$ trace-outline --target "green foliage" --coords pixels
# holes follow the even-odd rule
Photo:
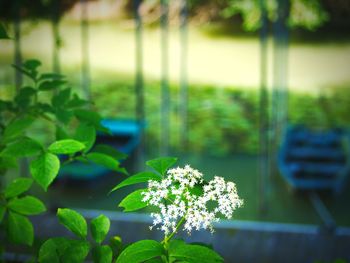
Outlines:
[[[33,156],[43,151],[43,146],[38,142],[33,139],[26,137],[22,137],[10,144],[8,144],[1,154],[16,157],[26,157]]]
[[[109,241],[110,247],[111,247],[114,254],[118,254],[121,249],[122,251],[122,240],[120,236],[114,236],[110,238],[110,243]]]
[[[99,216],[91,221],[90,226],[92,236],[96,242],[96,243],[101,244],[109,231],[110,225],[110,221],[106,216],[102,215]]]
[[[8,215],[8,228],[7,228],[9,239],[14,243],[18,244],[22,244],[30,246],[32,245],[34,238],[34,233],[33,226],[29,219],[26,217],[22,215],[10,211]]]
[[[29,215],[36,215],[46,211],[45,205],[38,199],[32,196],[17,197],[27,191],[32,186],[33,180],[29,178],[17,178],[10,183],[5,189],[3,202],[0,206],[0,224],[5,217],[5,224],[7,228],[7,236],[8,240],[12,242],[17,244],[32,245],[34,237],[34,232],[33,227],[30,221],[26,216]],[[5,216],[7,212],[8,216],[6,218]]]
[[[213,85],[207,86],[193,84],[189,86],[189,96],[191,99],[188,105],[187,114],[189,130],[185,134],[186,144],[179,140],[179,132],[182,124],[178,114],[182,103],[178,99],[178,91],[177,87],[174,83],[170,87],[172,102],[171,100],[170,114],[171,130],[175,132],[170,134],[170,145],[172,150],[181,152],[185,150],[197,153],[204,153],[212,155],[219,156],[235,153],[243,153],[256,154],[258,149],[259,113],[259,93],[253,89],[243,89],[239,90],[231,87],[217,87]],[[122,118],[133,118],[134,114],[134,95],[129,91],[133,89],[133,84],[132,80],[114,81],[109,85],[97,85],[92,87],[97,109],[106,116]],[[160,143],[160,128],[161,126],[158,112],[160,107],[159,94],[159,83],[156,81],[151,81],[147,83],[147,92],[145,95],[146,104],[145,111],[147,125],[145,129],[145,144],[147,152],[151,155],[157,155]],[[122,105],[117,108],[104,106],[113,104]],[[115,86],[121,87],[115,90]]]
[[[147,206],[147,203],[142,201],[143,195],[142,197],[142,192],[146,192],[148,190],[146,189],[140,189],[131,193],[127,196],[120,202],[119,207],[123,207],[124,208],[124,212],[127,212],[139,210]]]
[[[131,263],[129,262],[139,263],[144,262],[153,258],[159,257],[163,255],[164,251],[162,244],[156,241],[152,240],[142,240],[132,244],[123,250],[119,257],[117,258],[116,263]]]
[[[69,209],[58,209],[57,214],[57,216],[61,224],[62,224],[68,229],[79,237],[85,239],[87,235],[87,224],[83,216],[80,215],[80,214],[73,210]]]
[[[223,262],[223,258],[214,251],[205,246],[188,244],[181,240],[172,240],[169,245],[169,252],[170,262],[180,261],[184,261],[190,263],[195,263],[199,262],[206,263]]]
[[[39,251],[39,262],[42,263],[59,263],[60,261],[58,252],[58,248],[57,243],[61,243],[59,242],[64,238],[53,238],[44,242]]]
[[[166,171],[177,162],[177,158],[171,157],[162,157],[152,160],[150,160],[146,162],[147,166],[151,167],[152,168],[158,172],[163,176],[164,176]]]
[[[30,178],[18,178],[14,180],[6,187],[4,194],[6,199],[10,198],[15,197],[27,191],[31,186],[33,182],[34,181]]]
[[[48,147],[48,149],[51,153],[58,154],[72,154],[83,150],[84,148],[85,150],[85,145],[82,143],[78,141],[70,139],[66,139],[64,140],[60,140],[53,143]]]
[[[46,207],[45,206],[40,200],[32,196],[24,196],[26,197],[19,198],[15,198],[9,201],[8,204],[8,208],[13,211],[23,215],[36,215],[42,213],[46,211]]]
[[[103,215],[101,215],[91,221],[90,226],[92,236],[96,243],[92,242],[92,243],[87,240],[87,224],[83,216],[74,210],[68,209],[58,209],[57,216],[60,222],[68,229],[76,235],[80,239],[71,239],[60,237],[51,238],[44,242],[40,248],[39,253],[39,263],[65,262],[80,263],[85,261],[90,251],[92,252],[93,263],[111,263],[114,254],[111,247],[108,245],[101,245],[109,231],[110,222],[108,218]]]
[[[26,129],[30,127],[33,123],[35,119],[33,117],[27,116],[23,116],[25,117],[21,117],[14,120],[9,124],[6,127],[3,133],[3,137],[2,140],[4,143],[11,142],[9,141],[13,140],[20,135],[22,135]]]
[[[315,30],[324,24],[329,20],[329,15],[322,6],[321,1],[317,0],[307,0],[309,1],[301,0],[293,0],[291,5],[291,9],[290,11],[291,15],[289,19],[289,25],[293,28],[295,27],[304,28],[311,31]]]
[[[165,215],[162,219],[160,213],[153,223],[161,221],[163,224],[161,228],[171,225],[168,231],[165,231],[164,238],[161,243],[153,240],[142,240],[129,245],[121,252],[117,258],[116,263],[139,262],[152,262],[156,263],[167,262],[181,262],[194,263],[201,262],[206,263],[223,262],[223,258],[208,246],[199,244],[188,244],[181,240],[174,240],[173,237],[177,234],[181,227],[186,221],[187,214],[195,216],[195,210],[200,210],[194,206],[192,200],[196,200],[192,196],[187,204],[183,203],[180,208],[183,214],[180,216],[176,215],[174,221],[170,221],[172,216]],[[162,175],[159,175],[147,172],[142,172],[128,178],[114,188],[116,190],[122,187],[150,180],[162,180],[163,178],[169,188],[178,190],[177,183],[186,189],[181,193],[177,192],[178,199],[172,199],[173,192],[166,193],[164,199],[150,199],[153,201],[142,201],[144,197],[144,193],[148,193],[153,196],[163,195],[163,181],[157,192],[152,192],[152,188],[157,186],[151,186],[151,188],[136,190],[123,199],[119,205],[121,207],[125,207],[124,212],[135,211],[147,206],[151,206],[158,202],[160,203],[156,207],[162,211],[168,208],[166,205],[168,201],[171,206],[175,206],[182,200],[186,199],[189,194],[203,193],[204,182],[198,181],[187,187],[185,182],[189,180],[187,177],[181,181],[172,180],[169,176],[164,178],[168,169],[175,164],[177,158],[168,157],[163,158],[158,158],[145,163],[154,169]],[[187,174],[188,177],[195,176],[194,174]],[[119,246],[117,238],[116,246]],[[176,171],[180,173],[185,173],[187,172]],[[201,214],[200,217],[207,217]],[[204,206],[208,206],[205,202]],[[184,210],[183,206],[187,207]],[[193,216],[192,218],[188,220],[193,220]],[[194,228],[201,228],[197,226]]]
[[[61,262],[74,263],[84,262],[84,261],[88,254],[90,249],[90,246],[88,242],[80,240],[71,240],[67,239],[67,245],[66,245],[64,250],[60,253]]]
[[[97,152],[91,152],[86,155],[86,158],[96,164],[98,164],[112,170],[125,174],[127,174],[127,171],[123,168],[120,167],[120,165],[119,161],[118,161],[109,155]]]
[[[111,247],[107,245],[102,245],[104,246],[96,246],[93,250],[92,252],[94,263],[108,263],[112,262],[113,253]]]
[[[82,123],[77,127],[75,134],[75,139],[81,142],[85,145],[84,152],[86,152],[90,150],[94,144],[95,143],[96,135],[96,130],[94,126],[88,124]]]
[[[89,124],[94,126],[96,129],[104,132],[108,132],[109,131],[105,129],[107,128],[102,127],[101,122],[102,119],[100,115],[96,112],[88,110],[82,109],[78,109],[74,111],[75,116],[81,121]]]
[[[3,23],[0,23],[0,39],[10,39],[10,38],[7,33],[6,29]]]
[[[60,88],[62,85],[66,83],[66,81],[62,80],[47,80],[49,81],[45,81],[41,82],[38,88],[40,91],[49,91]]]
[[[88,254],[90,249],[90,246],[88,242],[81,240],[74,240],[66,238],[62,238],[52,238],[46,241],[41,247],[39,251],[39,262],[42,263],[62,262],[77,263],[85,262],[84,261]]]
[[[127,154],[125,154],[116,150],[116,149],[108,145],[100,144],[99,144],[94,147],[94,152],[102,153],[106,155],[110,156],[115,159],[118,160],[122,160],[126,158],[127,156]]]
[[[30,167],[30,171],[35,181],[36,181],[46,192],[49,185],[50,185],[57,175],[59,171],[60,166],[60,162],[57,156],[53,154],[49,153],[44,153],[38,156],[38,158],[31,162]]]
[[[37,215],[46,211],[45,205],[37,197],[23,194],[31,188],[33,180],[46,191],[57,176],[61,165],[58,155],[68,155],[62,165],[74,161],[88,159],[112,168],[116,171],[126,172],[124,168],[119,167],[119,157],[124,156],[117,151],[106,146],[101,147],[106,153],[89,153],[96,141],[96,130],[106,132],[105,128],[101,126],[101,115],[85,108],[90,104],[73,93],[71,88],[66,88],[66,81],[63,75],[52,73],[39,73],[41,62],[34,59],[25,61],[21,66],[13,65],[14,68],[30,79],[30,83],[20,88],[11,100],[0,100],[0,175],[4,175],[8,169],[17,168],[20,158],[30,157],[29,162],[30,173],[33,178],[16,178],[4,189],[0,190],[1,195],[0,216],[1,230],[5,230],[7,235],[1,234],[0,248],[9,242],[31,246],[34,240],[34,230],[31,222],[27,216]],[[87,236],[87,224],[84,218],[75,211],[67,209],[59,209],[58,214],[59,221],[66,227],[80,238],[79,240],[60,238],[53,238],[44,243],[39,254],[39,262],[83,262],[92,247],[86,240]],[[96,242],[101,243],[109,231],[109,221],[106,217],[102,216],[93,221],[91,228]],[[33,138],[33,129],[36,125],[49,126],[56,129],[56,135],[50,134],[45,137]],[[99,252],[109,250],[105,246],[96,249],[96,262],[108,262],[109,257]],[[93,154],[103,155],[96,159]],[[117,160],[113,157],[118,155]],[[56,136],[56,140],[51,139]]]
[[[6,207],[2,205],[0,205],[0,223],[1,223],[5,215],[6,211]]]
[[[69,88],[65,88],[67,89],[61,89],[57,94],[53,96],[51,102],[53,107],[57,109],[61,108],[63,106],[68,102],[71,95],[71,89]]]
[[[288,18],[287,18],[289,26],[293,28],[297,27],[304,28],[308,30],[315,30],[324,24],[328,19],[328,15],[319,0],[290,0],[290,13]],[[228,0],[226,6],[222,12],[222,16],[226,18],[239,14],[243,17],[243,28],[248,31],[255,31],[261,27],[261,8],[259,0]],[[267,13],[268,19],[273,22],[277,20],[278,6],[278,0],[269,0],[264,2]]]
[[[154,180],[158,181],[162,179],[163,178],[159,175],[151,172],[141,172],[129,177],[113,188],[111,191],[112,192],[118,189],[123,187],[140,183],[148,182],[150,180]]]
[[[121,168],[119,160],[125,158],[125,155],[106,145],[93,146],[96,138],[96,131],[109,132],[101,124],[101,115],[84,108],[88,104],[72,93],[70,88],[64,88],[66,83],[63,76],[50,73],[40,74],[37,68],[42,64],[36,60],[30,60],[16,68],[32,80],[34,85],[22,88],[12,101],[0,101],[0,113],[7,112],[0,119],[6,119],[1,126],[0,164],[6,169],[16,163],[16,158],[20,157],[31,156],[30,171],[35,181],[46,191],[57,175],[61,164],[57,155],[68,155],[67,162],[79,160],[87,160],[107,167],[118,172],[126,173],[125,169]],[[172,238],[172,234],[161,243],[151,240],[143,240],[130,245],[123,250],[120,238],[116,237],[112,238],[109,245],[102,244],[109,232],[110,222],[108,218],[102,215],[92,220],[89,227],[83,216],[71,209],[58,209],[57,216],[60,223],[77,236],[77,240],[57,237],[47,240],[41,247],[39,253],[39,262],[84,262],[91,251],[94,262],[112,262],[113,258],[117,258],[116,262],[167,262],[178,261],[195,262],[195,257],[203,262],[222,262],[222,258],[209,248],[198,245],[188,245],[184,243],[172,244],[167,242]],[[20,196],[32,186],[32,179],[23,178],[13,182],[4,190],[5,204],[0,206],[0,217],[5,223],[8,240],[20,244],[32,245],[34,238],[34,232],[32,224],[26,216],[40,214],[46,210],[45,205],[38,199],[32,196]],[[114,188],[114,190],[130,185],[147,182],[149,180],[159,180],[165,175],[166,171],[176,163],[177,159],[172,157],[165,157],[148,161],[147,165],[154,169],[157,173],[146,172],[137,174],[128,178]],[[56,130],[56,141],[40,142],[26,135],[33,122],[48,121]],[[139,189],[123,199],[120,205],[126,211],[135,211],[144,207],[148,204],[142,201],[142,193],[148,189]],[[43,91],[46,97],[53,92],[51,100],[40,101],[39,96]],[[222,114],[224,108],[220,105],[215,108],[216,113]],[[226,119],[221,125],[231,126],[230,122]],[[89,241],[88,229],[90,229],[93,242]],[[242,124],[242,131],[248,127]]]

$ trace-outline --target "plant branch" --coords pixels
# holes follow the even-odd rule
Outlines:
[[[182,225],[185,221],[185,219],[186,215],[184,216],[183,216],[177,224],[174,231],[168,236],[166,236],[162,242],[163,244],[167,244],[173,237],[177,232]]]

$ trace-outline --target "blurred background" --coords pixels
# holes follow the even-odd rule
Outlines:
[[[161,156],[178,156],[180,165],[189,164],[203,172],[207,178],[222,176],[236,183],[239,195],[244,199],[246,205],[235,213],[237,221],[268,222],[318,226],[330,232],[350,226],[349,143],[350,105],[350,2],[346,0],[148,0],[37,0],[1,0],[0,5],[0,20],[4,22],[12,39],[1,43],[0,80],[0,97],[11,98],[18,87],[27,83],[10,65],[32,58],[42,60],[42,70],[66,75],[74,91],[92,102],[94,107],[104,118],[104,125],[112,130],[113,136],[98,139],[110,143],[130,155],[124,164],[132,173],[142,169],[145,160]],[[127,189],[107,196],[108,191],[122,179],[122,175],[110,174],[100,170],[79,169],[72,166],[64,168],[49,194],[38,192],[55,206],[116,211],[118,202],[126,195]],[[38,126],[36,131],[45,137],[45,130],[51,128]]]

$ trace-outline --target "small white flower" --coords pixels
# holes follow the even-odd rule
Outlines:
[[[213,232],[213,223],[219,221],[219,214],[227,218],[231,218],[235,209],[241,206],[243,202],[238,196],[236,189],[235,184],[231,182],[225,182],[224,178],[216,176],[209,182],[202,187],[203,179],[203,174],[187,165],[183,168],[178,167],[168,170],[164,179],[159,182],[151,180],[148,183],[148,190],[142,193],[143,197],[142,201],[159,208],[160,213],[152,213],[153,224],[150,228],[156,227],[167,235],[176,230],[178,222],[184,217],[184,223],[183,228],[190,234],[193,229],[198,230],[203,229],[207,229]],[[193,194],[190,190],[197,186],[203,188],[203,193],[200,195]],[[217,207],[209,210],[207,206],[209,201],[213,201],[217,203]]]

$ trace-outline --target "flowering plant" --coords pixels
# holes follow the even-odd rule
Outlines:
[[[183,168],[180,167],[168,169],[176,163],[177,158],[166,157],[149,161],[145,163],[156,171],[139,173],[128,178],[116,186],[113,191],[125,186],[148,182],[148,188],[137,190],[130,194],[122,200],[119,206],[124,207],[125,211],[135,211],[148,206],[154,208],[156,211],[150,214],[153,219],[153,224],[150,229],[156,228],[164,232],[164,240],[160,243],[153,240],[145,240],[139,241],[129,246],[121,252],[116,262],[143,262],[153,259],[157,262],[176,262],[185,260],[187,262],[222,262],[223,260],[217,253],[205,246],[187,244],[180,240],[174,240],[173,238],[182,228],[189,234],[194,230],[207,229],[214,233],[213,223],[219,221],[220,217],[231,218],[235,209],[241,206],[243,202],[238,196],[234,182],[227,182],[221,177],[215,176],[210,182],[204,181],[203,174],[187,165]],[[141,251],[147,251],[145,254]]]
[[[139,263],[143,262],[168,263],[184,262],[191,263],[208,263],[223,262],[223,258],[209,247],[197,244],[188,244],[173,237],[182,229],[189,234],[194,230],[207,229],[214,232],[213,223],[219,221],[219,217],[231,218],[235,209],[241,206],[242,202],[237,195],[235,184],[231,182],[226,182],[222,177],[216,177],[208,182],[204,180],[203,174],[187,165],[183,168],[178,167],[170,169],[176,162],[176,158],[165,157],[149,161],[145,163],[156,171],[150,172],[141,172],[129,177],[113,188],[112,191],[127,186],[142,183],[147,183],[147,188],[139,189],[126,196],[121,202],[119,206],[124,207],[124,211],[135,211],[147,207],[151,207],[156,211],[150,214],[154,221],[151,229],[156,228],[164,232],[164,238],[162,242],[151,240],[141,240],[127,246],[123,244],[119,236],[114,236],[110,239],[109,244],[105,243],[110,227],[110,220],[104,215],[97,216],[88,224],[82,215],[72,209],[58,209],[57,216],[60,222],[75,235],[75,239],[60,237],[51,238],[44,242],[40,249],[38,258],[40,263],[63,262],[84,262],[91,250],[93,262],[116,263]],[[89,224],[92,240],[88,235]]]

